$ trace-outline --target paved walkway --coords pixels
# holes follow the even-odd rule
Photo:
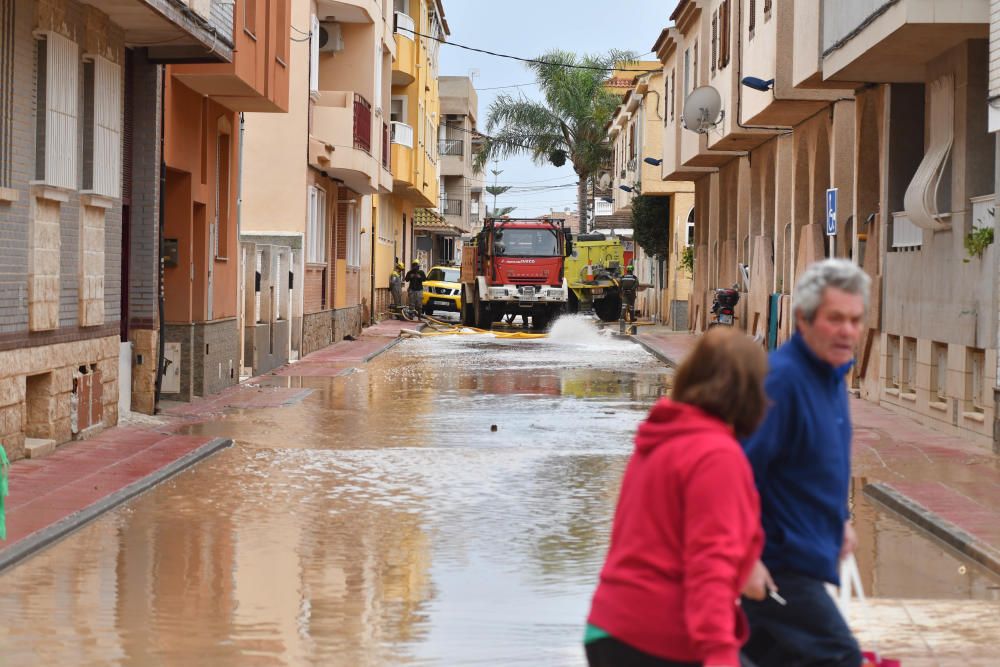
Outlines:
[[[868,480],[864,492],[1000,575],[1000,458],[955,436],[936,431],[912,419],[865,400],[853,398],[851,404],[855,433],[853,446],[855,472],[861,471]],[[634,338],[667,363],[678,364],[696,343],[698,336],[686,333],[677,333],[651,327]]]
[[[135,415],[125,419],[128,424],[104,430],[94,437],[60,446],[53,454],[41,459],[16,461],[10,468],[7,507],[7,540],[0,543],[0,569],[10,566],[148,488],[232,443],[229,439],[177,435],[174,431],[193,421],[204,421],[231,408],[279,407],[301,401],[312,390],[292,387],[269,386],[266,378],[252,378],[219,394],[187,403],[173,403],[155,418]],[[271,375],[288,376],[335,375],[362,364],[395,344],[401,331],[418,329],[422,324],[389,320],[368,328],[358,340],[337,343],[275,371]]]

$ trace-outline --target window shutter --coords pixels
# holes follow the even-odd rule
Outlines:
[[[93,190],[98,194],[117,199],[121,194],[122,118],[122,100],[121,67],[102,57],[96,57],[94,61],[94,176]]]
[[[75,42],[54,32],[46,32],[45,94],[45,125],[44,182],[49,185],[70,189],[76,189],[77,161],[77,128],[79,85],[79,50]]]
[[[721,62],[718,51],[718,38],[719,40],[718,25],[719,19],[718,12],[713,12],[711,27],[711,41],[712,55],[710,63],[713,73],[716,69],[716,63]]]

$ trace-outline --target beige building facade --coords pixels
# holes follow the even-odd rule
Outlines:
[[[791,288],[806,264],[830,256],[850,258],[873,277],[872,305],[851,383],[861,396],[988,448],[993,447],[997,366],[997,261],[994,246],[983,241],[994,226],[996,154],[990,119],[998,112],[983,102],[990,93],[990,3],[831,1],[796,2],[733,0],[681,1],[654,48],[664,66],[664,95],[669,107],[664,119],[662,178],[695,183],[695,273],[690,308],[692,330],[701,331],[708,325],[714,288],[737,285],[742,293],[737,325],[778,345],[792,333]],[[723,113],[705,133],[685,129],[682,119],[686,97],[702,84],[717,90]],[[828,211],[828,190],[835,190],[835,212]]]
[[[483,199],[484,180],[482,172],[473,168],[479,142],[477,130],[478,108],[478,98],[471,78],[458,76],[441,76],[439,83],[441,111],[443,120],[439,127],[439,151],[441,162],[441,193],[439,208],[445,222],[455,230],[456,237],[444,247],[435,248],[438,252],[434,261],[446,261],[460,263],[461,243],[460,238],[475,234],[481,227],[484,214]]]
[[[631,214],[632,201],[639,195],[665,200],[665,212],[662,232],[667,241],[667,255],[650,257],[637,243],[634,247],[635,272],[641,283],[649,286],[639,293],[636,306],[641,314],[663,324],[682,330],[688,328],[688,306],[692,281],[690,272],[682,267],[682,258],[689,241],[688,222],[693,214],[694,200],[694,185],[689,181],[663,180],[660,172],[663,150],[663,127],[668,111],[664,90],[664,70],[658,69],[636,76],[609,124],[607,135],[613,149],[611,189],[612,214],[617,217]],[[641,63],[637,70],[647,64]]]

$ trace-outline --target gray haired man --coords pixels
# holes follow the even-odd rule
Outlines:
[[[760,428],[742,443],[754,472],[761,503],[761,516],[766,538],[762,560],[752,574],[746,590],[778,589],[785,605],[770,597],[758,602],[747,598],[742,604],[750,623],[751,636],[743,651],[759,667],[858,667],[862,660],[858,644],[825,588],[826,583],[839,584],[839,562],[857,546],[848,510],[852,432],[845,376],[851,366],[863,330],[871,279],[859,268],[847,260],[831,259],[808,266],[795,285],[792,302],[797,332],[787,343],[770,355],[770,371],[764,386],[772,404]]]

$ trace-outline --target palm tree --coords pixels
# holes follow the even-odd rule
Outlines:
[[[534,72],[545,103],[530,100],[522,95],[515,97],[507,93],[499,95],[491,105],[486,122],[487,135],[476,162],[480,169],[489,161],[527,153],[538,165],[549,163],[560,167],[569,159],[577,176],[578,209],[580,214],[580,234],[587,231],[587,182],[610,157],[611,150],[605,139],[605,127],[621,99],[606,89],[606,81],[615,64],[634,62],[635,56],[628,52],[614,50],[605,55],[578,55],[554,49],[526,66]]]

